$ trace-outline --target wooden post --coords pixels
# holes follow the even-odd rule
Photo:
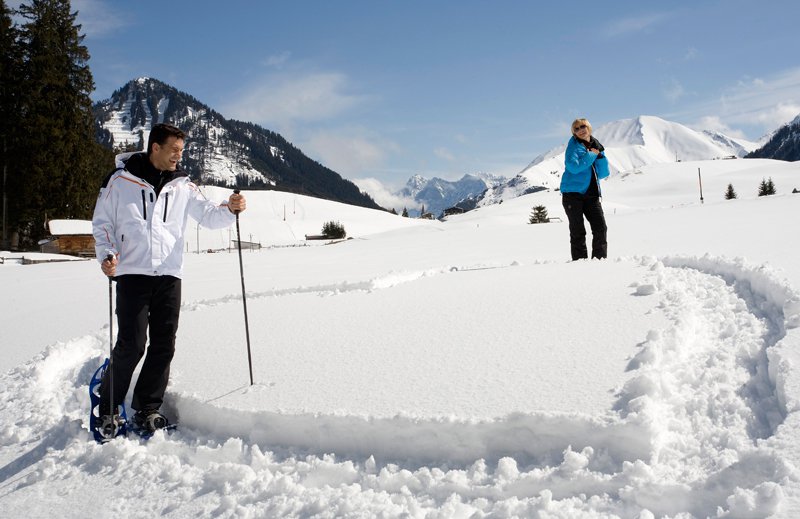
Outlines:
[[[700,200],[702,205],[704,202],[703,194],[702,189],[702,180],[700,170],[700,168],[698,168],[698,174],[700,193]]]

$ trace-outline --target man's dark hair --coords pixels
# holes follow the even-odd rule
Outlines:
[[[152,145],[156,143],[163,146],[170,137],[173,136],[177,139],[185,140],[186,136],[185,132],[174,126],[164,123],[160,123],[153,126],[149,135],[147,150],[148,156],[152,151]]]

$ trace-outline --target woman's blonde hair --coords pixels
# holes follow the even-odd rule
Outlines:
[[[571,132],[574,136],[575,134],[576,127],[583,125],[586,125],[589,131],[589,132],[591,136],[592,131],[592,127],[588,120],[585,118],[579,118],[574,121],[573,122],[571,126]]]

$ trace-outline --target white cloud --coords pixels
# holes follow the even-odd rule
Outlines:
[[[93,38],[101,38],[129,24],[126,14],[116,5],[112,6],[103,0],[72,0],[70,6],[71,12],[79,11],[75,22],[82,26],[78,34]],[[31,3],[21,0],[11,0],[6,2],[7,9],[18,10],[23,3],[27,5]],[[26,23],[22,18],[13,15],[12,20],[17,23]]]
[[[665,13],[656,13],[645,15],[628,17],[613,21],[607,24],[603,32],[609,37],[616,37],[641,32],[650,28],[664,20],[670,16]]]
[[[344,74],[332,72],[326,73],[304,73],[266,76],[247,86],[222,110],[227,116],[244,120],[257,122],[269,128],[286,128],[301,122],[319,121],[334,118],[358,105],[364,101],[367,97],[349,93],[349,80]]]
[[[81,34],[85,34],[88,38],[95,37],[101,37],[110,34],[127,25],[126,18],[116,6],[112,7],[102,0],[72,0],[71,5],[73,11],[78,10],[77,23],[82,24]]]
[[[287,51],[282,52],[268,56],[263,62],[264,65],[269,67],[280,68],[284,66],[288,62],[291,57],[291,52]]]
[[[302,141],[302,149],[311,156],[317,157],[320,162],[345,177],[349,178],[373,171],[380,168],[390,153],[397,149],[396,145],[368,135],[358,129],[338,129],[333,130],[322,130],[312,133],[310,137]]]
[[[678,120],[697,121],[696,125],[700,128],[705,121],[727,128],[739,128],[747,131],[749,138],[755,139],[791,121],[800,114],[800,68],[782,70],[768,77],[744,78],[724,89],[720,95],[688,106],[684,110],[671,114],[666,114],[667,118]],[[731,135],[736,135],[736,131],[731,131]]]
[[[347,126],[344,122],[351,112],[371,100],[371,96],[353,93],[351,82],[345,74],[334,72],[309,72],[294,64],[289,64],[288,71],[269,74],[245,87],[231,102],[221,108],[221,112],[228,117],[255,122],[282,134],[297,145],[305,153],[346,178],[368,174],[382,168],[388,154],[396,150],[397,146],[359,127]],[[287,51],[267,58],[262,64],[282,68],[289,62],[291,55]]]
[[[664,95],[670,102],[674,103],[680,100],[685,94],[685,90],[683,86],[680,82],[673,78],[663,91]]]
[[[781,103],[771,108],[765,109],[753,114],[753,119],[758,122],[763,126],[767,128],[776,128],[786,124],[800,115],[800,103],[796,102]]]
[[[724,92],[720,99],[721,113],[722,117],[731,124],[744,124],[762,127],[766,129],[773,129],[789,122],[800,114],[800,68],[787,70],[768,78],[754,78],[741,81]]]
[[[381,206],[388,209],[394,208],[400,215],[403,208],[411,209],[418,207],[418,203],[409,197],[403,197],[396,195],[385,185],[375,178],[362,178],[352,180],[362,191],[366,192]]]
[[[695,124],[693,126],[701,130],[708,130],[715,131],[734,138],[746,139],[747,138],[742,131],[731,128],[731,127],[726,124],[717,116],[704,116]]]
[[[443,159],[451,162],[456,160],[452,152],[447,149],[443,147],[439,147],[434,150],[434,154],[439,157]]]

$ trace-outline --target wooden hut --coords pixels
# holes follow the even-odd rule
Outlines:
[[[64,254],[85,257],[95,257],[95,241],[92,232],[92,222],[88,220],[49,220],[48,225],[52,239],[46,242],[41,245],[41,252],[46,253]]]

